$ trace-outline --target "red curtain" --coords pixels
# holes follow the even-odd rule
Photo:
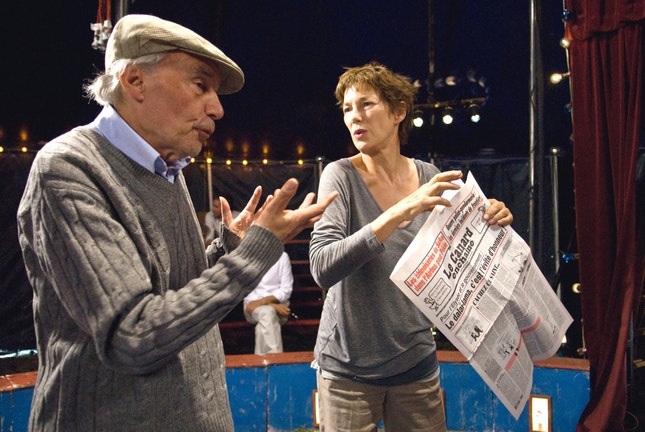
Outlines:
[[[636,315],[645,277],[645,258],[641,241],[637,237],[636,198],[636,169],[638,153],[640,123],[643,118],[644,36],[645,0],[566,0],[566,7],[571,14],[567,24],[567,32],[572,38],[570,49],[570,72],[573,108],[573,129],[575,198],[583,327],[591,375],[591,397],[578,423],[577,431],[622,431],[627,405],[627,346],[632,315]]]

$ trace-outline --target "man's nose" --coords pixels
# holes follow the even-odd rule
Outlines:
[[[220,120],[224,115],[224,109],[221,103],[217,94],[213,92],[211,97],[208,99],[206,107],[206,114],[214,120]]]

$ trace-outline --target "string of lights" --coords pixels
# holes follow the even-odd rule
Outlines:
[[[9,147],[1,146],[0,144],[0,155],[6,154],[25,153],[23,154],[32,153],[37,153],[39,149],[35,149],[26,145],[23,145],[15,147]]]
[[[302,166],[310,164],[318,164],[326,161],[325,157],[318,156],[318,157],[306,159],[296,159],[274,160],[265,158],[261,159],[237,159],[233,158],[217,159],[206,157],[191,158],[191,163],[219,165],[230,165],[258,166],[262,165],[266,166],[285,165],[297,165]]]
[[[30,134],[26,127],[22,127],[18,133],[17,140],[18,141],[10,145],[6,144],[6,135],[4,128],[0,126],[0,155],[14,154],[19,153],[27,154],[32,153],[37,153],[45,143],[43,142],[36,142],[32,141]]]
[[[554,250],[558,252],[554,256],[554,267],[556,274],[556,280],[554,284],[558,297],[561,297],[561,285],[559,279],[561,265],[561,261],[565,263],[568,262],[563,251],[560,251],[559,209],[559,188],[558,159],[560,155],[560,147],[551,147],[549,158],[551,170],[552,200],[553,236],[553,242]],[[556,85],[567,79],[569,84],[569,100],[565,107],[568,112],[572,113],[572,101],[570,71],[569,50],[571,43],[571,37],[567,23],[571,16],[571,12],[567,10],[565,0],[563,0],[561,18],[564,25],[564,36],[560,39],[559,46],[565,50],[566,72],[555,72],[550,75],[549,80],[551,84]],[[576,292],[576,287],[573,291]]]
[[[302,166],[310,164],[318,164],[326,162],[325,158],[321,156],[313,158],[281,159],[272,159],[266,158],[258,159],[236,158],[216,158],[200,155],[201,156],[191,158],[191,163],[219,165],[235,165],[254,166],[297,165]],[[34,144],[18,144],[11,147],[0,145],[0,157],[5,155],[26,154],[36,154],[42,146],[42,144],[32,145]]]
[[[241,150],[237,156],[233,156],[236,147],[232,139],[228,139],[223,142],[223,149],[219,153],[227,156],[214,156],[218,153],[214,149],[215,143],[210,139],[204,142],[203,150],[198,156],[191,159],[192,163],[253,165],[303,165],[313,163],[321,163],[326,161],[325,157],[319,156],[305,158],[300,155],[304,155],[306,144],[298,142],[294,151],[296,157],[286,158],[270,158],[270,145],[265,142],[261,143],[261,158],[250,158],[246,157],[250,149],[250,144],[246,141],[239,144]],[[34,141],[27,127],[21,127],[17,137],[7,140],[7,135],[4,128],[0,125],[0,156],[20,154],[35,154],[45,145],[47,141]]]
[[[570,32],[569,26],[567,24],[571,17],[571,12],[566,7],[564,0],[563,1],[563,9],[561,17],[564,25],[564,35],[560,40],[559,46],[564,49],[566,64],[566,72],[555,72],[550,75],[549,80],[554,85],[561,83],[564,79],[570,79],[570,59],[569,50],[572,38]],[[570,112],[572,108],[571,97],[571,87],[569,81],[570,100],[567,106],[567,110]]]

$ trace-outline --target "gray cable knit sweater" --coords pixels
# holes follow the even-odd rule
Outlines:
[[[30,419],[30,431],[233,431],[233,426],[225,380],[225,359],[217,323],[256,286],[265,272],[276,262],[284,249],[280,241],[266,229],[252,226],[235,250],[223,256],[209,269],[197,220],[181,173],[173,184],[136,164],[94,131],[81,126],[47,144],[36,156],[18,213],[19,237],[29,278],[34,290],[34,316],[38,344],[39,366]]]

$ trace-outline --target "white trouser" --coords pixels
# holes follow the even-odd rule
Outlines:
[[[283,347],[281,333],[281,326],[288,318],[277,314],[275,308],[269,305],[264,305],[256,308],[251,315],[245,313],[246,320],[255,325],[255,347],[254,354],[278,353],[283,352]]]

